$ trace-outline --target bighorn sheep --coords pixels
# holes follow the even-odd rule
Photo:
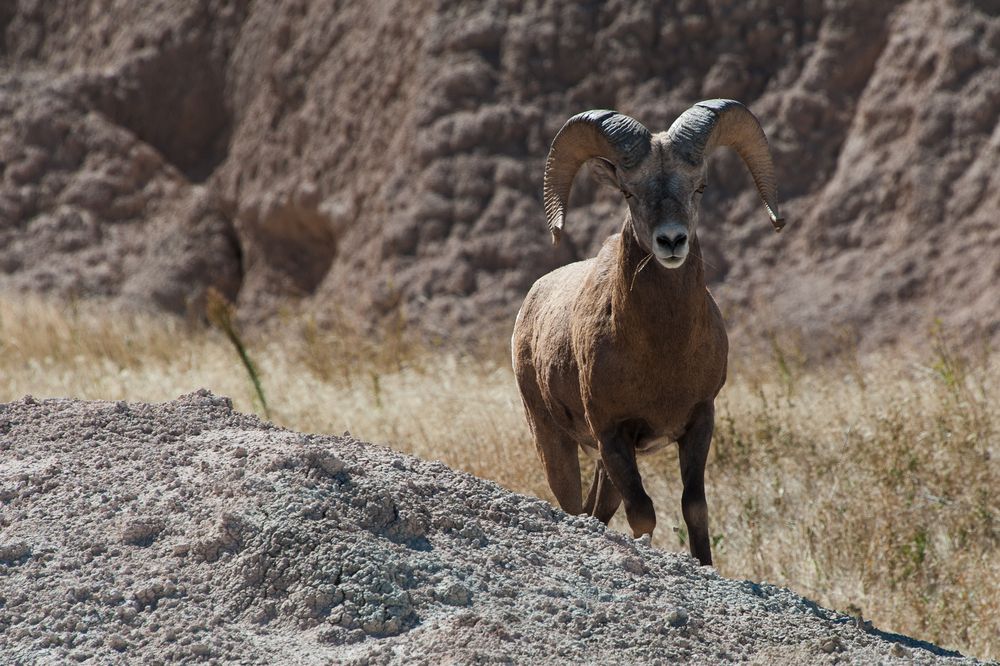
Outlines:
[[[601,179],[620,189],[629,206],[621,232],[607,239],[596,257],[561,267],[539,279],[529,292],[515,322],[512,343],[513,367],[526,414],[550,487],[562,508],[570,514],[588,513],[607,523],[624,500],[627,519],[636,537],[653,532],[656,515],[637,468],[636,457],[677,441],[683,490],[681,504],[693,554],[703,564],[712,564],[704,483],[704,470],[714,427],[714,400],[726,380],[728,341],[721,313],[705,285],[703,262],[696,233],[700,198],[705,186],[707,156],[719,145],[734,148],[747,165],[776,231],[781,229],[772,161],[765,135],[754,115],[741,103],[731,100],[707,100],[690,107],[664,132],[653,135],[634,118],[608,110],[592,110],[570,117],[554,139],[545,166],[543,199],[553,242],[559,241],[574,176],[583,163],[591,159]],[[583,502],[577,445],[599,460],[588,496]]]

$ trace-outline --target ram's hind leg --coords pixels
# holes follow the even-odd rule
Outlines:
[[[544,469],[549,486],[563,510],[572,515],[583,513],[581,472],[577,450],[577,443],[555,427],[529,418],[535,440],[536,448]]]
[[[678,440],[680,469],[683,487],[682,500],[682,512],[689,533],[691,554],[703,565],[712,564],[708,522],[708,511],[704,485],[704,472],[714,427],[714,407],[712,403],[706,403],[696,408],[692,420],[683,436]]]
[[[584,507],[584,513],[595,517],[606,525],[617,511],[622,501],[621,495],[610,479],[602,462],[598,461],[595,468],[593,480]]]

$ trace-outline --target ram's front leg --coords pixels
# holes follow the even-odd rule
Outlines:
[[[645,534],[651,534],[656,524],[653,502],[644,489],[636,461],[634,438],[620,426],[608,430],[598,438],[600,455],[606,473],[620,494],[624,504],[627,518],[636,538]]]
[[[683,490],[681,503],[683,516],[689,533],[691,554],[703,565],[712,565],[712,560],[709,536],[708,511],[704,485],[704,472],[714,428],[714,405],[710,402],[698,405],[695,409],[686,431],[679,439],[679,460]]]

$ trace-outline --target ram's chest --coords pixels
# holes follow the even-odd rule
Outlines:
[[[581,364],[581,396],[591,424],[597,430],[625,421],[645,422],[649,431],[642,448],[654,450],[675,439],[685,431],[690,414],[697,404],[713,399],[724,378],[725,368],[725,350],[707,347],[680,354],[651,346],[645,349],[632,346],[626,349],[617,344],[605,344],[597,349],[590,363]]]

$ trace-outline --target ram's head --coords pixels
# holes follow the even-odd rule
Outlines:
[[[554,139],[547,160],[544,179],[544,200],[547,219],[554,242],[558,242],[563,225],[573,178],[584,162],[594,160],[599,179],[621,190],[628,203],[631,229],[641,247],[668,269],[683,265],[689,250],[689,239],[697,228],[700,197],[705,187],[708,155],[718,146],[728,146],[736,150],[748,167],[775,229],[780,230],[784,223],[778,213],[774,170],[766,138],[756,118],[743,104],[732,100],[708,100],[696,104],[680,115],[667,131],[652,135],[642,124],[630,117],[613,111],[593,110],[578,114],[569,119]]]

